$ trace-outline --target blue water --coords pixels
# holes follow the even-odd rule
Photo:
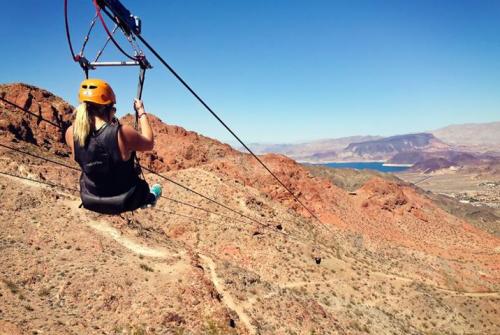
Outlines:
[[[347,163],[330,163],[320,164],[322,165],[334,168],[341,168],[364,169],[368,169],[375,170],[381,172],[400,172],[408,169],[410,167],[388,166],[383,166],[383,163],[375,162],[349,162]]]

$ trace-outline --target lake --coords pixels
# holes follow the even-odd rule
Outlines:
[[[384,166],[382,162],[341,162],[337,163],[325,163],[320,165],[326,166],[334,168],[339,168],[364,169],[368,169],[375,170],[381,172],[399,172],[407,170],[410,167],[406,166]]]

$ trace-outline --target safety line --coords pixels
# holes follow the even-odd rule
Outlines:
[[[161,196],[161,198],[163,198],[166,200],[180,204],[184,206],[191,207],[191,208],[207,212],[208,213],[217,215],[223,218],[229,219],[237,221],[241,223],[248,223],[245,221],[239,220],[239,219],[227,216],[217,213],[212,212],[202,207],[201,207],[185,202],[172,198],[164,196]]]
[[[54,160],[41,156],[25,151],[0,143],[0,147],[3,147],[7,149],[11,150],[40,159],[68,168],[77,171],[81,171],[80,169]]]
[[[0,171],[0,175],[1,174],[22,179],[38,183],[47,185],[53,187],[57,187],[70,190],[75,192],[79,192],[80,191],[74,188],[63,186],[65,185],[50,183],[51,182],[42,181],[27,177],[25,177],[5,172]]]
[[[163,179],[168,181],[177,186],[185,190],[197,195],[226,209],[230,211],[248,219],[256,223],[261,224],[263,224],[262,223],[255,219],[242,213],[227,206],[216,200],[212,199],[209,197],[177,182],[150,169],[146,167],[142,166],[140,167],[143,168],[143,169]]]
[[[237,214],[250,220],[260,225],[266,226],[266,225],[252,218],[247,216],[224,205],[185,186],[171,179],[161,175],[151,170],[144,168],[152,173],[173,183],[184,189],[194,193],[222,207],[232,211]],[[25,151],[0,143],[0,146],[13,151],[40,159],[54,164],[80,172],[80,169],[48,158]],[[172,198],[162,197],[168,200],[177,202],[177,203],[194,208],[216,215],[223,217],[243,223],[247,223],[240,220],[207,210],[207,209],[178,200]]]
[[[4,97],[0,96],[0,100],[27,113],[35,117],[52,125],[58,128],[63,129],[63,127],[49,120],[44,118],[40,115],[38,115],[20,106],[15,104],[10,101],[5,99]]]
[[[300,239],[295,237],[292,235],[273,228],[269,225],[264,224],[256,220],[246,216],[240,213],[229,208],[237,214],[244,217],[248,218],[260,226],[265,229],[281,235],[292,240],[294,240],[299,243],[304,244],[305,242]],[[32,156],[36,158],[40,159],[68,168],[75,170],[80,171],[79,169],[75,168],[59,162],[40,156],[23,151],[16,148],[10,147],[0,143],[0,146],[20,153]],[[188,206],[193,208],[197,208],[206,212],[222,217],[237,221],[241,223],[247,223],[240,220],[207,210],[197,206],[193,205],[171,198],[163,197],[168,200],[174,201],[180,204],[184,204]],[[174,181],[171,181],[186,189],[197,194],[197,192],[190,189]],[[160,177],[167,178],[154,172],[153,172],[151,173],[155,174]],[[334,233],[327,228],[328,232]],[[73,189],[72,190],[79,192],[79,190]],[[206,198],[213,202],[210,198]],[[50,186],[57,186],[57,184],[53,184],[55,185]],[[317,239],[313,237],[315,241]],[[166,179],[170,181],[170,179]],[[323,225],[319,226],[322,227]]]
[[[34,157],[67,168],[80,172],[81,170],[77,168],[57,161],[38,155],[25,151],[0,143],[0,147],[4,147],[5,148],[16,152]],[[194,205],[188,204],[179,200],[177,200],[172,198],[162,197],[170,201],[174,201],[180,204],[205,211],[212,214],[219,215],[224,217],[223,215],[216,213],[210,211]],[[228,217],[226,217],[235,220],[238,220],[234,218]]]
[[[105,49],[109,43],[110,39],[110,37],[108,36],[105,42],[103,47],[98,51],[96,56],[93,62],[95,62],[94,63],[98,61]],[[112,32],[112,36],[115,33],[119,26],[116,24]]]
[[[84,38],[84,41],[81,49],[79,53],[79,55],[83,57],[84,51],[87,44],[89,40],[91,32],[94,27],[97,20],[97,16],[96,14],[94,18],[91,22],[90,28]]]
[[[166,180],[183,189],[199,196],[226,209],[259,225],[263,227],[269,228],[269,226],[253,218],[231,208],[227,206],[184,185],[172,179],[162,175],[146,167],[141,166],[141,168],[161,178]],[[8,149],[22,153],[40,159],[69,168],[74,170],[81,171],[80,169],[37,155],[20,150],[0,143],[0,146],[4,147]],[[32,113],[21,107],[7,100],[0,98],[8,103],[24,112],[31,114]],[[62,129],[62,127],[49,121],[45,119],[40,117],[41,120],[45,121],[50,123],[56,127]],[[204,209],[203,210],[211,213],[217,215],[222,216],[222,214],[215,213]],[[190,205],[190,207],[197,207],[196,205]],[[235,220],[235,217],[230,219]],[[275,232],[283,233],[279,231]]]
[[[102,25],[108,36],[120,52],[128,58],[135,61],[137,58],[130,55],[122,49],[122,48],[116,41],[112,35],[106,23],[105,22],[101,12],[101,7],[98,5],[97,0],[93,0],[94,5],[96,10],[96,14],[99,18]],[[105,12],[109,17],[109,12],[108,14],[106,10]]]

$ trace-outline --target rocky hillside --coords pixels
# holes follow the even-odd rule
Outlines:
[[[0,119],[0,131],[7,137],[33,144],[44,148],[53,152],[60,153],[68,152],[67,146],[63,144],[64,136],[64,131],[71,123],[70,119],[74,108],[69,104],[46,90],[40,89],[33,86],[22,84],[12,84],[10,85],[0,85],[0,106],[3,105],[3,113]],[[26,114],[21,112],[9,112],[17,109],[13,106],[18,106],[30,112],[32,117],[26,117]],[[53,123],[42,122],[42,118],[46,119]]]
[[[70,190],[47,186],[31,180],[54,183],[73,188],[77,186],[78,172],[0,147],[0,217],[0,334],[378,334],[499,334],[500,239],[441,209],[429,198],[409,185],[376,176],[350,183],[350,190],[339,187],[326,176],[312,172],[283,155],[266,155],[261,157],[269,166],[322,221],[313,220],[251,157],[214,140],[152,118],[157,144],[154,151],[141,156],[141,162],[165,175],[242,213],[246,218],[224,209],[155,176],[146,174],[147,181],[164,183],[164,196],[155,208],[113,217],[95,214],[79,208],[78,194]],[[57,127],[41,123],[38,114],[64,127],[71,120],[71,106],[44,90],[20,84],[1,86],[1,95],[33,113],[29,115],[0,100],[0,143],[72,165]]]

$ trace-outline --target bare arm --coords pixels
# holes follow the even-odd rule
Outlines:
[[[153,133],[143,106],[142,101],[136,100],[134,105],[139,115],[139,121],[141,132],[136,131],[133,127],[124,124],[120,129],[118,137],[118,141],[122,159],[126,160],[130,158],[131,153],[134,151],[148,151],[153,149],[154,145],[154,138]]]
[[[73,126],[70,126],[66,131],[65,135],[65,139],[66,143],[70,148],[71,150],[71,157],[74,161],[74,150],[73,131]]]
[[[135,99],[134,103],[134,107],[137,112],[139,116],[139,122],[141,130],[141,135],[146,139],[151,142],[151,148],[145,150],[152,150],[152,149],[154,145],[154,137],[153,132],[149,123],[148,117],[144,108],[143,102],[140,100]]]

